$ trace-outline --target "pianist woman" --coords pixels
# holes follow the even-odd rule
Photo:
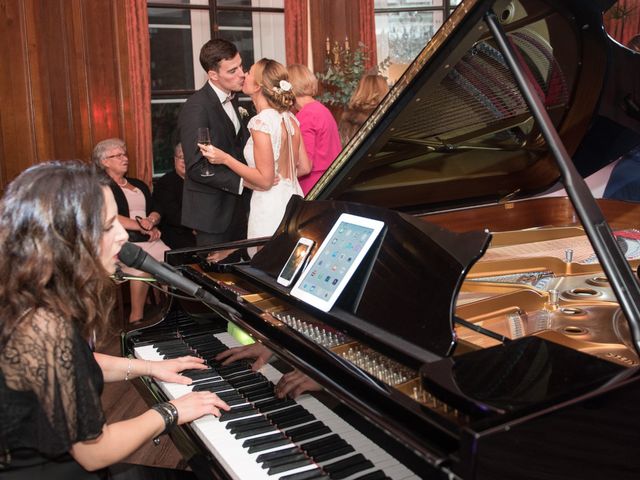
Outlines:
[[[173,401],[156,405],[137,417],[111,424],[106,423],[100,400],[104,381],[125,381],[141,375],[149,375],[161,380],[187,384],[191,381],[177,373],[185,369],[204,368],[202,360],[190,357],[158,362],[147,362],[92,353],[89,340],[104,331],[113,303],[114,293],[109,277],[114,271],[118,252],[128,236],[117,218],[117,207],[111,190],[91,168],[76,162],[52,162],[35,166],[25,171],[10,184],[0,204],[0,270],[3,280],[0,284],[0,476],[4,479],[66,479],[105,478],[110,474],[106,467],[121,461],[141,446],[173,427],[208,414],[218,415],[229,407],[213,393],[191,393]]]

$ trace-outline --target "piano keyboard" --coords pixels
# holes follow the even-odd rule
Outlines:
[[[189,386],[156,381],[169,400],[178,398],[195,389],[214,391],[233,407],[219,418],[209,415],[191,422],[191,427],[218,461],[232,477],[241,480],[277,479],[286,480],[336,479],[341,480],[414,479],[416,475],[311,395],[302,395],[295,400],[279,400],[274,397],[272,391],[282,374],[270,365],[265,365],[258,374],[252,373],[246,362],[238,362],[228,367],[215,366],[208,374],[199,371],[185,372],[195,381]],[[187,348],[203,352],[202,357],[212,359],[217,353],[211,344],[217,343],[220,350],[240,345],[231,335],[224,333],[214,335],[209,333],[188,338],[186,343],[176,339],[135,347],[135,357],[145,360],[157,360],[188,354]]]

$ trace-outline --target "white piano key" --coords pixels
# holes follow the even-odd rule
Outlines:
[[[249,438],[256,438],[274,433],[268,432],[237,440],[225,427],[226,422],[221,422],[215,417],[210,415],[191,422],[191,427],[224,468],[232,477],[240,480],[249,479],[274,479],[279,477],[312,469],[317,467],[316,463],[268,476],[268,469],[263,469],[256,459],[261,454],[290,447],[294,444],[287,444],[251,454],[241,445]],[[374,467],[348,477],[354,478],[382,469],[388,477],[395,479],[418,479],[416,475],[311,395],[303,394],[296,401],[314,415],[316,419],[305,423],[310,423],[317,420],[321,421],[331,429],[331,433],[325,433],[299,443],[305,443],[334,433],[338,435],[353,447],[355,451],[322,463],[330,464],[358,453],[362,454],[373,463]],[[181,397],[192,390],[191,386],[155,381],[170,400]],[[163,358],[152,345],[134,348],[134,353],[137,358],[148,360],[162,360]],[[283,374],[267,363],[259,371],[269,380],[276,385]],[[213,335],[230,348],[241,345],[229,333]],[[298,428],[302,424],[287,428]]]

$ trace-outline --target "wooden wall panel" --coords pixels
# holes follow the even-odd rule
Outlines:
[[[151,145],[139,145],[140,141],[150,143],[150,115],[140,114],[140,102],[131,102],[132,83],[136,77],[129,69],[140,67],[128,61],[130,41],[144,49],[149,47],[144,24],[135,31],[127,27],[128,16],[132,11],[146,19],[146,0],[0,0],[0,66],[3,72],[0,79],[0,186],[3,190],[7,183],[30,165],[52,159],[80,159],[88,161],[94,144],[105,138],[120,137],[126,140],[130,151],[130,174],[151,181],[150,155],[145,155],[143,161],[149,164],[139,169],[135,151],[151,151]],[[144,90],[138,96],[146,97]],[[149,135],[138,135],[148,131]]]
[[[0,0],[0,63],[2,70],[0,77],[0,119],[2,146],[0,153],[0,179],[2,187],[24,169],[36,161],[34,124],[30,88],[30,76],[26,35],[25,3],[12,0]]]

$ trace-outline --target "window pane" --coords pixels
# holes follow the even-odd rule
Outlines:
[[[409,64],[424,47],[428,41],[443,23],[443,11],[415,11],[409,12],[379,13],[375,15],[377,50],[378,60],[389,58],[392,63]]]
[[[374,9],[381,8],[414,8],[434,6],[443,6],[443,0],[374,0]],[[458,4],[451,0],[450,4]],[[461,0],[457,0],[458,2]]]
[[[176,9],[149,9],[149,23],[151,54],[151,68],[152,90],[194,89],[196,83],[200,85],[202,78],[201,69],[197,59],[200,46],[210,38],[208,11],[203,11]]]
[[[271,58],[283,63],[285,62],[284,27],[284,13],[278,13],[224,12],[220,12],[219,18],[220,23],[219,30],[220,36],[234,43],[238,48],[242,57],[244,66],[247,70],[256,60],[264,57]]]
[[[177,118],[181,107],[185,99],[174,99],[172,100],[153,100],[151,105],[152,125],[153,161],[153,174],[158,175],[170,171],[173,167],[173,147],[179,141],[177,130]]]

